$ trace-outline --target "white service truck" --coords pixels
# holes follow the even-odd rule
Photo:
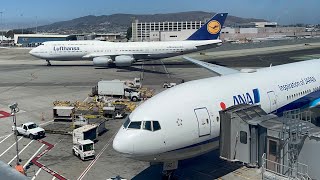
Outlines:
[[[82,160],[94,159],[95,157],[94,142],[93,142],[97,137],[98,133],[97,130],[98,126],[94,124],[88,124],[90,125],[85,125],[76,129],[73,130],[73,148],[72,150],[74,155],[78,157]]]
[[[77,142],[78,143],[73,145],[73,150],[72,150],[74,155],[78,157],[82,160],[85,161],[85,160],[94,159],[95,157],[94,142],[91,140],[80,140]]]
[[[21,124],[21,125],[16,127],[17,129],[17,135],[22,135],[30,138],[31,139],[40,138],[45,136],[45,130],[33,122],[29,122],[27,123]],[[15,129],[15,128],[13,125],[12,128],[13,132]]]
[[[103,80],[98,82],[98,86],[96,87],[97,91],[97,94],[100,96],[115,96],[126,97],[130,99],[132,101],[138,101],[140,98],[140,92],[137,91],[125,85],[125,81],[115,80],[107,81]]]

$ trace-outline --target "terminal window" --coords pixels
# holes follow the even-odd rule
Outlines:
[[[247,132],[243,131],[240,131],[240,142],[243,144],[247,144]]]

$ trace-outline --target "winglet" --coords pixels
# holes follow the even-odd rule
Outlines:
[[[195,64],[207,69],[208,70],[215,73],[219,74],[221,76],[231,74],[240,73],[240,71],[234,69],[221,66],[197,60],[189,57],[183,56],[183,60],[184,59]]]
[[[216,15],[212,17],[209,21],[198,30],[190,36],[187,40],[213,40],[218,39],[219,36],[222,28],[227,17],[228,13],[217,13]]]

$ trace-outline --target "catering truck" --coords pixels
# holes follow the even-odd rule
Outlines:
[[[73,130],[73,148],[72,150],[74,155],[78,157],[82,160],[84,161],[85,160],[93,159],[95,158],[94,141],[97,137],[97,132],[98,126],[94,124],[88,124],[90,125],[85,125],[76,129]]]
[[[140,98],[140,92],[126,85],[125,86],[125,81],[115,80],[108,81],[102,80],[103,81],[99,81],[97,86],[93,88],[92,93],[94,95],[105,96],[109,96],[124,97],[128,98],[132,101],[138,101]]]

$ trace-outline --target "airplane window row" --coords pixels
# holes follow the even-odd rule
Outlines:
[[[141,51],[142,52],[144,50],[118,50],[121,51]]]
[[[319,91],[320,89],[320,87],[317,87],[313,88],[314,93],[315,91]]]
[[[287,96],[287,100],[294,99],[292,98],[297,98],[305,95],[311,93],[311,92],[310,88],[309,90],[305,90],[301,92],[297,93]],[[315,89],[314,90],[315,92]]]
[[[131,122],[129,118],[128,118],[123,125],[125,128],[132,129],[141,129],[142,126],[142,129],[150,131],[156,131],[161,129],[161,127],[158,121],[133,121]]]
[[[154,49],[154,51],[168,50],[175,51],[183,51],[183,49]]]

